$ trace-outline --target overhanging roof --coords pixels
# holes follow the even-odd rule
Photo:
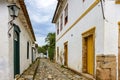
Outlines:
[[[52,21],[52,23],[56,23],[57,20],[64,6],[67,1],[68,0],[58,0],[58,1],[54,15]]]
[[[32,36],[34,39],[35,42],[36,40],[35,35],[33,30],[29,16],[27,11],[26,6],[24,2],[24,0],[19,0],[19,3],[23,11],[25,18],[27,22],[28,26],[29,27],[32,34]]]
[[[58,1],[56,8],[52,21],[52,23],[55,23],[55,19],[57,15],[58,5],[59,7],[59,3]]]
[[[24,0],[6,0],[10,3],[14,3],[18,4],[21,9],[20,10],[18,18],[19,17],[20,18],[23,25],[25,27],[30,30],[27,30],[30,32],[32,37],[35,42],[36,40],[35,35],[33,30],[29,16],[27,10],[26,6],[24,2]]]

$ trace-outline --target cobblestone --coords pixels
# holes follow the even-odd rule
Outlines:
[[[16,75],[15,78],[16,76],[15,80],[33,80],[34,78],[34,76],[36,73],[37,68],[39,63],[39,59],[36,60],[36,61],[31,64],[28,68],[29,69],[27,69],[20,75]]]
[[[40,59],[40,63],[38,67],[37,72],[35,76],[34,80],[88,80],[82,76],[80,76],[76,74],[70,70],[67,69],[62,67],[58,64],[48,61],[50,60],[44,59]]]

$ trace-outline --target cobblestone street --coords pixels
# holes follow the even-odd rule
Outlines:
[[[44,59],[40,59],[40,63],[38,67],[37,72],[35,76],[35,79],[33,80],[88,80],[84,78],[85,77],[80,76],[69,70],[65,68],[64,68],[57,64],[49,61],[50,60]]]

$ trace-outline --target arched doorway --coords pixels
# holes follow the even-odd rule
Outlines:
[[[15,75],[20,73],[20,55],[19,57],[20,53],[20,36],[19,38],[20,34],[20,30],[18,26],[14,24],[13,27],[14,25],[14,36],[13,34],[14,38],[13,37],[14,41],[13,39],[14,43],[14,78],[15,76]]]

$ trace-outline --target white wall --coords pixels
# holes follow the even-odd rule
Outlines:
[[[8,27],[8,9],[6,5],[7,5],[7,2],[6,4],[4,0],[0,0],[0,80],[9,80],[9,61],[8,54],[9,56],[8,51],[9,51],[8,46],[8,33],[7,35]]]
[[[8,37],[8,27],[10,28],[11,26],[7,23],[11,20],[12,20],[10,16],[9,17],[8,7],[6,6],[10,5],[3,0],[0,0],[0,23],[1,21],[0,26],[0,80],[13,80],[14,74],[14,56],[13,52],[14,54],[13,38],[13,29],[14,31],[13,27],[10,31],[11,37]],[[24,27],[20,20],[17,17],[13,22],[17,25],[18,25],[21,31],[20,36],[20,73],[22,73],[27,67],[28,69],[29,64],[31,64],[31,56],[32,54],[31,55],[32,51],[31,53],[32,49],[31,51],[33,41],[32,40],[32,39],[29,34],[27,30],[29,30],[25,27]],[[30,44],[29,45],[29,59],[27,59],[27,42],[28,40]]]
[[[80,72],[82,71],[82,36],[81,34],[86,31],[94,27],[96,28],[95,35],[95,57],[98,54],[103,54],[104,52],[104,27],[103,27],[104,25],[102,13],[101,10],[102,12],[101,8],[100,3],[94,8],[85,16],[69,31],[59,40],[57,41],[56,46],[57,47],[59,47],[59,53],[62,53],[63,56],[64,50],[64,44],[67,40],[68,42],[68,67],[69,67]],[[66,26],[64,27],[62,28],[64,28],[62,32],[57,36],[57,39],[73,24],[83,12],[82,8],[82,6],[84,10],[85,9],[89,7],[80,3],[82,2],[79,0],[74,0],[76,1],[70,0],[68,0],[68,22]],[[93,0],[89,0],[91,1],[88,1],[88,5],[93,3]],[[84,3],[86,4],[87,4],[87,3]]]
[[[120,5],[119,4],[115,4],[115,1],[105,1],[104,7],[105,13],[105,20],[106,18],[105,23],[104,30],[105,28],[104,41],[104,45],[105,47],[104,54],[114,54],[116,56],[116,60],[117,64],[116,69],[118,71],[118,36],[119,30],[118,23],[120,20],[120,12],[119,8],[120,10]],[[118,72],[117,72],[117,76],[118,76]],[[117,79],[118,77],[117,77],[116,80],[119,80]]]
[[[28,29],[25,27],[23,25],[20,20],[21,19],[17,19],[15,23],[17,25],[18,25],[21,31],[20,34],[20,73],[22,73],[27,67],[28,69],[28,67],[31,63],[32,59],[31,61],[32,57],[32,43],[33,43],[31,38],[28,32]],[[27,59],[27,43],[29,40],[29,59]]]
[[[118,53],[118,29],[119,31],[118,26],[118,21],[120,21],[120,12],[119,8],[120,10],[120,5],[119,4],[115,4],[115,1],[106,1],[104,5],[106,6],[104,6],[105,14],[105,19],[106,17],[105,23],[105,27],[104,25],[105,31],[105,37],[104,35],[105,39],[105,43],[104,41],[105,50],[104,53],[107,54],[115,54],[117,57]]]
[[[24,27],[19,19],[20,18],[15,18],[17,19],[13,22],[17,25],[18,25],[21,31],[20,34],[20,74],[26,69],[28,68],[31,63],[32,59],[31,61],[32,57],[32,43],[33,43],[30,36],[27,31],[26,27]],[[13,41],[14,43],[13,38],[13,34],[14,28],[10,31],[11,33],[11,37],[9,39],[9,50],[10,48],[9,53],[10,54],[9,57],[10,69],[11,75],[10,73],[11,80],[13,79],[14,69],[14,62],[13,64],[14,60],[14,53],[13,55],[14,51],[14,48],[13,43],[14,45]],[[29,42],[29,59],[27,59],[27,42]]]
[[[97,29],[95,30],[95,61],[96,61],[96,55],[98,55],[98,54],[113,54],[113,55],[116,55],[116,62],[117,62],[117,65],[118,65],[118,23],[120,21],[120,5],[119,4],[115,4],[115,0],[105,0],[105,3],[103,3],[104,14],[105,14],[105,20],[103,20],[102,8],[100,3],[95,7],[85,16],[70,30],[62,38],[60,38],[65,32],[75,22],[75,20],[77,20],[79,16],[96,0],[85,0],[85,2],[82,4],[82,0],[68,0],[68,23],[63,27],[63,30],[60,33],[59,35],[57,35],[57,39],[56,40],[58,40],[56,44],[56,53],[57,53],[57,47],[59,47],[59,55],[62,55],[63,63],[62,64],[64,64],[64,44],[65,42],[68,41],[68,67],[69,67],[79,72],[81,72],[82,71],[82,35],[81,34],[86,31],[92,28],[92,27],[95,27]],[[116,66],[116,70],[118,71],[118,66]],[[58,60],[58,63],[60,63],[60,60]],[[95,63],[95,67],[96,67],[96,63]],[[118,76],[118,72],[117,72],[117,76]],[[56,55],[56,58],[57,58],[57,55]],[[62,13],[64,13],[64,11]]]

